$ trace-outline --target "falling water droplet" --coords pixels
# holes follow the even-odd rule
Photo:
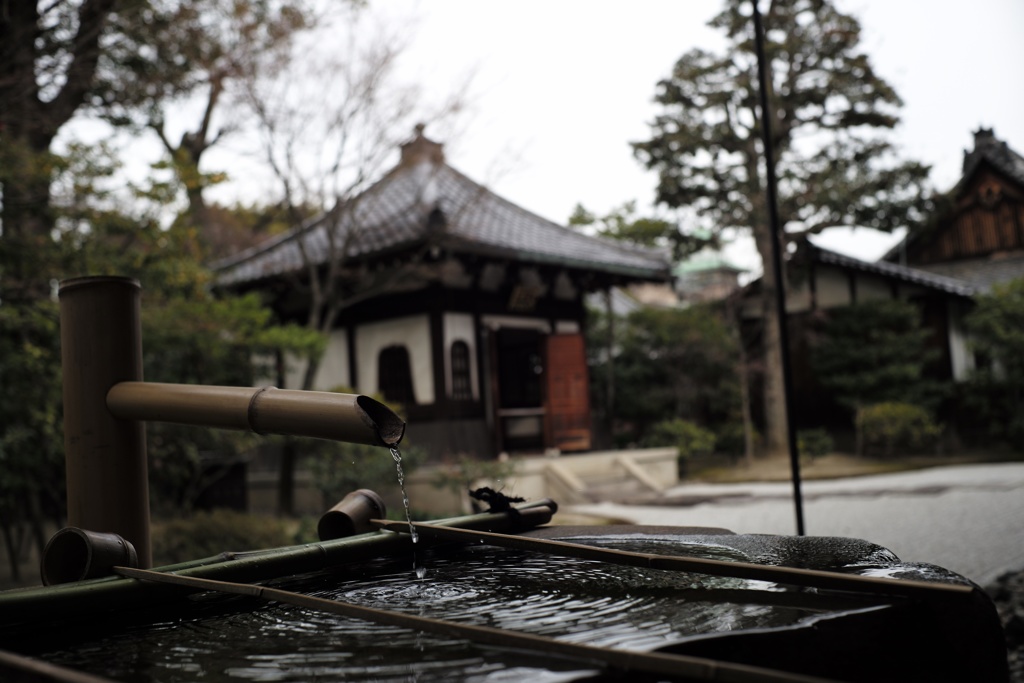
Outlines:
[[[413,554],[413,568],[418,578],[422,579],[425,574],[425,569],[417,566],[417,562],[415,545],[418,541],[418,534],[411,518],[409,501],[404,482],[404,472],[402,466],[402,460],[400,451],[397,446],[391,446],[390,451],[396,466],[399,485],[401,490],[406,518],[409,525],[411,540],[414,545]],[[421,569],[423,573],[421,577]]]
[[[404,482],[404,472],[402,466],[402,460],[400,451],[397,446],[391,446],[390,451],[396,466],[397,476],[401,491],[406,518],[409,525],[411,538],[413,543],[418,543],[418,534],[412,521],[411,517],[409,501]]]

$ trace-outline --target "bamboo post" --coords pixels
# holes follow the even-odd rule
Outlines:
[[[133,544],[141,567],[151,567],[149,492],[144,424],[139,421],[115,418],[107,409],[105,397],[110,388],[122,381],[142,381],[142,354],[140,312],[141,288],[139,282],[131,278],[102,276],[69,279],[62,282],[59,289],[61,328],[65,449],[69,525],[93,531],[117,533]]]

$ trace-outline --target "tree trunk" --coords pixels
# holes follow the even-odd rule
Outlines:
[[[607,322],[607,343],[606,376],[607,383],[606,404],[605,408],[606,412],[605,419],[609,429],[609,434],[614,434],[615,422],[615,381],[614,372],[615,322],[611,286],[605,292],[605,298]]]
[[[764,443],[767,454],[771,456],[788,453],[788,431],[782,367],[780,335],[780,322],[776,314],[775,289],[778,285],[772,267],[771,236],[766,226],[754,229],[755,242],[763,264],[761,303],[763,332],[762,341],[764,384],[763,402],[764,406]]]
[[[21,579],[18,545],[15,540],[11,526],[5,518],[0,518],[0,529],[4,539],[4,543],[9,559],[9,567],[12,581],[16,583],[20,583]]]
[[[320,365],[321,359],[320,355],[316,357],[310,356],[307,360],[306,367],[303,376],[301,388],[303,390],[310,391],[314,389],[316,376]]]
[[[75,34],[66,36],[67,60],[63,84],[57,92],[43,101],[38,80],[40,64],[57,59],[60,52],[42,52],[39,43],[41,31],[39,2],[4,3],[0,18],[0,43],[4,48],[0,57],[0,135],[0,216],[3,231],[0,268],[4,281],[4,298],[49,296],[49,279],[54,273],[52,265],[41,266],[37,249],[47,246],[54,223],[50,189],[54,166],[49,150],[52,140],[86,98],[100,57],[100,44],[115,0],[86,0],[78,4]]]
[[[864,456],[864,435],[861,416],[862,406],[858,404],[855,409],[854,413],[855,433],[855,454],[858,456]]]
[[[186,195],[188,203],[187,214],[192,225],[201,230],[201,234],[208,235],[214,234],[216,228],[212,223],[211,214],[206,203],[202,188],[191,187],[186,189]]]
[[[50,204],[50,173],[45,159],[47,151],[30,149],[28,144],[17,140],[4,140],[4,149],[0,151],[0,187],[3,191],[0,206],[0,220],[3,225],[0,270],[3,274],[3,297],[8,300],[35,300],[48,298],[50,294],[50,279],[56,272],[54,263],[48,261],[54,253],[51,231],[54,225],[53,213]]]
[[[753,420],[751,415],[749,382],[748,361],[741,328],[741,315],[737,312],[733,317],[738,356],[737,371],[739,382],[741,409],[741,414],[744,436],[744,460],[749,467],[753,464],[755,449],[755,438]]]

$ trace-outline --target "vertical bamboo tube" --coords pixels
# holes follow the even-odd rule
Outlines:
[[[149,494],[144,424],[138,421],[115,419],[107,408],[106,396],[110,388],[121,381],[142,381],[142,355],[140,311],[141,287],[137,280],[120,277],[84,277],[62,281],[59,291],[61,320],[64,421],[68,511],[68,525],[93,531],[117,533],[133,544],[141,567],[151,567]]]

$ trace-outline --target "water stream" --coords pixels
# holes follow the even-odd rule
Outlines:
[[[397,445],[390,446],[390,451],[396,466],[398,482],[401,490],[405,514],[409,526],[411,538],[414,544],[418,542],[418,534],[411,518],[409,499],[405,487],[401,453]]]
[[[405,514],[409,527],[411,539],[414,546],[412,560],[413,569],[417,578],[421,580],[426,577],[426,567],[418,561],[415,545],[419,539],[418,533],[411,518],[409,499],[405,487],[401,453],[397,445],[390,446],[390,451],[396,466],[398,482],[401,490]]]

